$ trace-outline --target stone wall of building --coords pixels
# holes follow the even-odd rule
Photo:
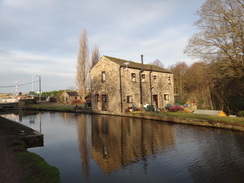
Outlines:
[[[90,72],[91,80],[92,103],[93,110],[96,112],[101,112],[102,110],[102,100],[104,95],[108,96],[107,97],[107,102],[106,111],[109,112],[119,112],[120,110],[120,99],[119,78],[119,65],[109,61],[105,58],[98,62]],[[106,77],[105,81],[102,81],[102,72],[105,72],[105,77]]]
[[[107,111],[104,113],[119,113],[127,111],[132,105],[138,108],[142,109],[145,104],[153,105],[158,107],[160,109],[164,109],[167,103],[174,104],[173,79],[173,74],[153,71],[144,70],[139,68],[133,68],[122,66],[111,61],[104,57],[102,57],[98,63],[94,67],[90,72],[91,80],[92,103],[93,111],[96,112],[100,112]],[[107,98],[105,110],[103,104],[104,94]],[[105,75],[105,81],[102,81],[102,75],[103,71]],[[154,101],[157,99],[157,102]]]
[[[154,101],[153,95],[157,95],[158,103],[158,108],[163,109],[168,103],[172,104],[174,103],[173,82],[173,74],[167,73],[156,72],[146,71],[140,72],[142,71],[138,69],[124,68],[120,71],[122,71],[122,83],[123,103],[123,107],[124,109],[131,105],[129,104],[131,103],[127,103],[126,98],[128,96],[133,96],[133,103],[136,107],[141,108],[146,104],[155,105],[156,105]],[[133,82],[131,78],[132,73],[135,73],[135,81]],[[144,76],[143,77],[142,80],[140,85],[140,74]],[[141,102],[141,92],[142,94],[142,105]],[[163,95],[168,95],[168,97],[167,98]],[[141,84],[142,90],[140,89]]]

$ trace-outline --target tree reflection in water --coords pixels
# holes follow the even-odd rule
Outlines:
[[[82,161],[82,166],[81,166],[85,180],[89,178],[90,165],[91,151],[91,142],[92,144],[91,137],[91,116],[85,115],[78,115],[77,118],[77,129],[79,148],[80,154]]]

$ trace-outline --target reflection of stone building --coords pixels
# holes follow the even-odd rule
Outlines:
[[[164,147],[173,145],[175,142],[175,136],[173,128],[168,124],[152,121],[145,121],[137,119],[113,117],[109,116],[94,116],[92,127],[93,132],[92,137],[92,157],[106,174],[109,174],[120,167],[124,165],[128,165],[134,162],[143,161],[147,160],[146,156],[149,155],[161,152]],[[145,169],[147,168],[145,162]]]
[[[107,56],[103,56],[95,66],[91,69],[90,74],[91,80],[92,102],[92,107],[95,112],[110,113],[121,113],[133,105],[138,108],[142,108],[146,104],[150,104],[155,106],[161,109],[165,107],[167,103],[174,104],[174,99],[173,74],[169,71],[155,65],[143,64]]]

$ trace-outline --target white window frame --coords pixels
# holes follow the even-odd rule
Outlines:
[[[131,80],[132,82],[136,82],[136,73],[131,73]]]
[[[133,103],[133,97],[131,95],[127,95],[127,99],[126,97],[127,103]]]
[[[106,72],[104,71],[102,71],[102,80],[101,78],[102,82],[104,82],[106,81]]]
[[[164,100],[169,100],[169,95],[170,94],[166,93],[164,95]]]

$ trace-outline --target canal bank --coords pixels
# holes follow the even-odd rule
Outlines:
[[[98,114],[107,115],[111,115],[128,117],[145,119],[161,121],[166,122],[176,123],[188,125],[200,126],[225,129],[229,130],[244,131],[244,118],[242,117],[215,116],[202,114],[196,114],[180,112],[145,112],[135,111],[134,113],[132,112],[124,113],[120,114],[103,112],[104,113],[100,113]],[[83,109],[74,107],[75,106],[62,105],[47,103],[40,103],[35,105],[31,105],[27,108],[26,109],[28,110],[32,110],[60,112],[71,112],[82,113],[97,114],[99,113],[93,113],[91,109],[92,108],[87,108]]]
[[[225,117],[218,117],[219,119],[219,121],[211,119],[212,118],[208,116],[203,116],[210,119],[205,119],[197,118],[197,115],[185,115],[184,117],[183,113],[181,117],[179,113],[179,117],[169,116],[158,113],[153,114],[147,113],[130,113],[132,114],[127,114],[123,116],[138,118],[153,120],[168,122],[183,124],[190,125],[208,127],[215,128],[219,128],[231,130],[244,131],[244,125],[241,124],[241,122],[244,122],[244,120],[243,118],[239,120],[232,120],[233,122],[221,121],[221,118],[223,121]],[[231,121],[231,119],[229,116],[230,120]]]
[[[59,174],[58,169],[54,167],[49,165],[45,160],[36,154],[31,152],[27,151],[27,148],[32,147],[43,146],[43,135],[36,131],[30,128],[23,125],[10,120],[4,118],[0,116],[0,159],[0,182],[6,182],[10,183],[21,182],[49,182],[51,179],[51,182],[59,182]]]

